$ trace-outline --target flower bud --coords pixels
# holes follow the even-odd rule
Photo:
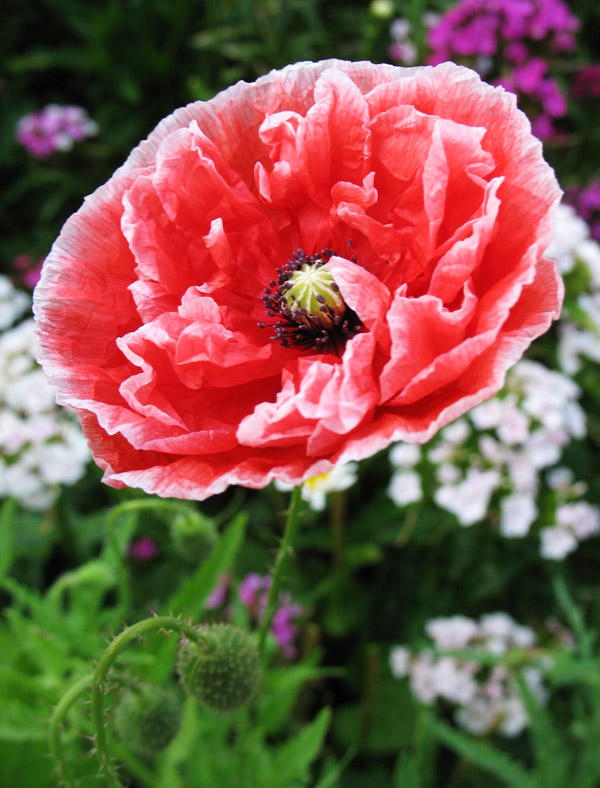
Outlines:
[[[181,720],[181,701],[178,693],[175,689],[144,684],[129,689],[121,696],[115,712],[114,727],[117,737],[128,744],[139,753],[150,755],[166,747],[174,737],[179,729]]]
[[[208,706],[222,712],[231,712],[248,703],[255,693],[260,679],[259,652],[254,639],[250,634],[234,626],[226,624],[208,624],[197,628],[202,641],[198,643],[187,641],[180,648],[178,660],[178,671],[183,686],[187,693],[193,695]]]
[[[217,532],[213,521],[200,513],[191,510],[185,514],[181,513],[176,516],[171,527],[171,535],[175,551],[183,558],[191,563],[198,564],[205,560],[212,551],[217,540]]]

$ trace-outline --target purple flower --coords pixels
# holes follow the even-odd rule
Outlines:
[[[205,601],[205,607],[209,609],[213,609],[223,606],[226,600],[230,582],[230,577],[228,573],[225,573],[220,575],[217,585]]]
[[[600,178],[596,178],[584,187],[572,187],[566,190],[565,200],[575,208],[580,216],[589,224],[592,238],[600,242]]]
[[[554,79],[545,79],[540,83],[536,92],[536,96],[540,101],[544,112],[553,117],[561,117],[565,115],[567,111],[567,101],[558,84]]]
[[[563,0],[462,0],[445,13],[429,32],[428,39],[432,54],[430,61],[432,65],[457,56],[493,55],[502,47],[508,48],[507,59],[513,62],[521,62],[527,57],[521,46],[525,40],[540,41],[547,38],[553,51],[572,51],[575,44],[573,33],[578,29],[579,23],[576,17],[572,15]]]
[[[531,58],[530,60],[515,68],[513,72],[513,81],[517,91],[529,94],[534,94],[539,88],[543,81],[549,65],[542,58]]]
[[[32,290],[40,279],[42,265],[45,257],[38,260],[27,254],[20,254],[15,257],[12,262],[13,268],[20,282],[28,288]]]
[[[595,63],[581,69],[576,73],[574,78],[572,91],[574,98],[583,98],[587,97],[596,98],[600,98],[600,63]]]
[[[271,630],[284,654],[289,659],[295,658],[297,651],[293,644],[299,630],[298,626],[293,621],[301,615],[302,610],[300,606],[295,604],[283,604],[276,612],[272,621]]]
[[[238,595],[243,604],[251,610],[256,616],[258,609],[262,610],[266,604],[266,598],[268,590],[271,584],[271,578],[267,576],[261,576],[255,573],[250,573],[242,580],[238,589]]]
[[[284,655],[289,659],[293,658],[297,653],[293,643],[298,631],[298,627],[293,621],[301,614],[302,609],[299,605],[290,603],[289,594],[280,594],[278,601],[278,608],[275,612],[271,626],[271,630]],[[262,576],[255,573],[250,573],[244,577],[239,586],[238,593],[240,600],[248,609],[253,619],[260,620],[264,614],[271,581],[270,576]]]
[[[541,140],[546,140],[555,136],[556,132],[552,118],[545,114],[541,114],[531,120],[532,129],[532,133]]]
[[[153,559],[156,555],[158,551],[155,541],[149,537],[144,537],[138,540],[130,542],[128,549],[128,556],[139,562],[147,562]]]
[[[63,106],[55,104],[49,104],[39,111],[26,115],[18,121],[16,133],[16,140],[27,149],[30,154],[37,158],[45,158],[58,151],[66,151],[71,149],[74,143],[97,133],[97,124],[89,118],[85,110],[77,106]]]

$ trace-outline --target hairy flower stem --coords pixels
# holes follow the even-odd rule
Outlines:
[[[100,760],[107,784],[112,788],[124,788],[109,757],[105,727],[103,698],[104,694],[104,683],[110,669],[121,653],[133,640],[144,637],[147,633],[158,629],[173,630],[181,633],[198,644],[205,639],[199,634],[197,629],[172,616],[157,616],[152,618],[145,619],[127,628],[111,641],[101,658],[92,677],[91,700],[91,714],[95,737],[95,748]]]
[[[59,783],[71,788],[75,788],[76,784],[71,775],[64,757],[61,741],[61,725],[73,703],[89,688],[94,674],[88,674],[76,682],[63,696],[54,709],[49,722],[49,749],[56,763],[59,779]]]
[[[297,485],[292,491],[283,535],[275,561],[266,607],[261,623],[258,636],[258,643],[259,653],[263,652],[267,634],[269,630],[276,611],[283,568],[287,555],[291,550],[297,529],[301,500],[301,485]]]

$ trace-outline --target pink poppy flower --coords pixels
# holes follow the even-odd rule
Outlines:
[[[334,61],[300,63],[266,75],[253,84],[239,83],[208,102],[196,102],[168,116],[105,185],[99,188],[65,226],[46,261],[35,296],[41,360],[63,403],[76,408],[92,451],[109,485],[134,486],[161,495],[203,500],[235,483],[259,489],[275,478],[294,485],[343,463],[372,455],[393,441],[426,442],[438,429],[501,389],[506,371],[559,313],[563,289],[554,263],[542,255],[551,238],[552,209],[561,193],[515,97],[483,83],[473,71],[450,64],[414,68]]]

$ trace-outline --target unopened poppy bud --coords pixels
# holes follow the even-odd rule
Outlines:
[[[166,747],[178,732],[181,720],[181,700],[176,689],[143,684],[127,690],[120,699],[116,708],[113,725],[118,738],[140,753],[150,755]]]
[[[224,624],[208,624],[198,628],[198,633],[202,639],[200,643],[186,641],[180,648],[178,660],[178,672],[183,686],[187,693],[194,696],[211,708],[227,713],[244,706],[255,695],[260,679],[259,652],[254,638],[248,633],[235,626]]]
[[[212,551],[218,538],[214,521],[200,513],[191,510],[187,513],[181,513],[176,516],[171,527],[171,535],[175,551],[183,558],[190,562],[197,564],[205,560]]]

